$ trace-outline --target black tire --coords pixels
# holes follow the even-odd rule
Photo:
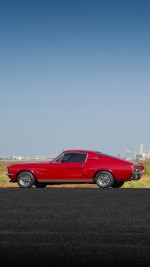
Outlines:
[[[36,180],[35,185],[37,188],[44,188],[48,185],[46,183],[38,182]]]
[[[35,181],[35,177],[34,176],[31,172],[27,171],[23,171],[19,173],[17,177],[17,181],[19,186],[22,188],[30,188],[34,185]]]
[[[113,183],[114,185],[114,178],[112,174],[110,172],[106,171],[99,171],[96,175],[94,181],[95,179],[96,184],[101,188],[108,188],[112,186]]]
[[[114,181],[114,182],[111,187],[114,188],[120,188],[122,185],[123,187],[124,181]]]

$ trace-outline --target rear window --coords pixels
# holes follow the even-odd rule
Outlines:
[[[97,150],[95,153],[99,154],[110,157],[114,158],[118,158],[112,155],[106,154],[101,152],[97,152]]]

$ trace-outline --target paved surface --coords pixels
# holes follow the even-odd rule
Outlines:
[[[103,266],[115,264],[114,266],[150,266],[150,189],[105,189],[93,188],[89,189],[85,188],[50,188],[40,189],[34,188],[30,189],[10,188],[4,189],[0,188],[0,261],[1,267],[13,264],[20,266],[24,263],[24,266],[34,265],[49,266]]]

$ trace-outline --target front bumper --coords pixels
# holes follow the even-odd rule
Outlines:
[[[15,175],[13,174],[11,174],[7,173],[6,175],[10,178],[13,178],[11,177]]]
[[[7,173],[6,175],[12,180],[10,181],[16,181],[16,178],[14,174]]]

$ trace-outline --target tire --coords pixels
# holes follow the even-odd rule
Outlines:
[[[114,185],[114,178],[112,174],[110,172],[106,171],[101,171],[97,173],[95,177],[96,184],[101,188],[108,188],[112,186],[113,183]]]
[[[48,185],[46,183],[42,183],[41,181],[41,183],[36,181],[35,184],[36,187],[39,188],[44,188]]]
[[[31,172],[27,171],[23,171],[19,173],[17,177],[17,181],[19,186],[22,188],[30,188],[34,185],[35,181],[35,177],[34,176]]]
[[[114,181],[114,182],[111,187],[113,188],[117,188],[121,187],[124,183],[124,181]]]

